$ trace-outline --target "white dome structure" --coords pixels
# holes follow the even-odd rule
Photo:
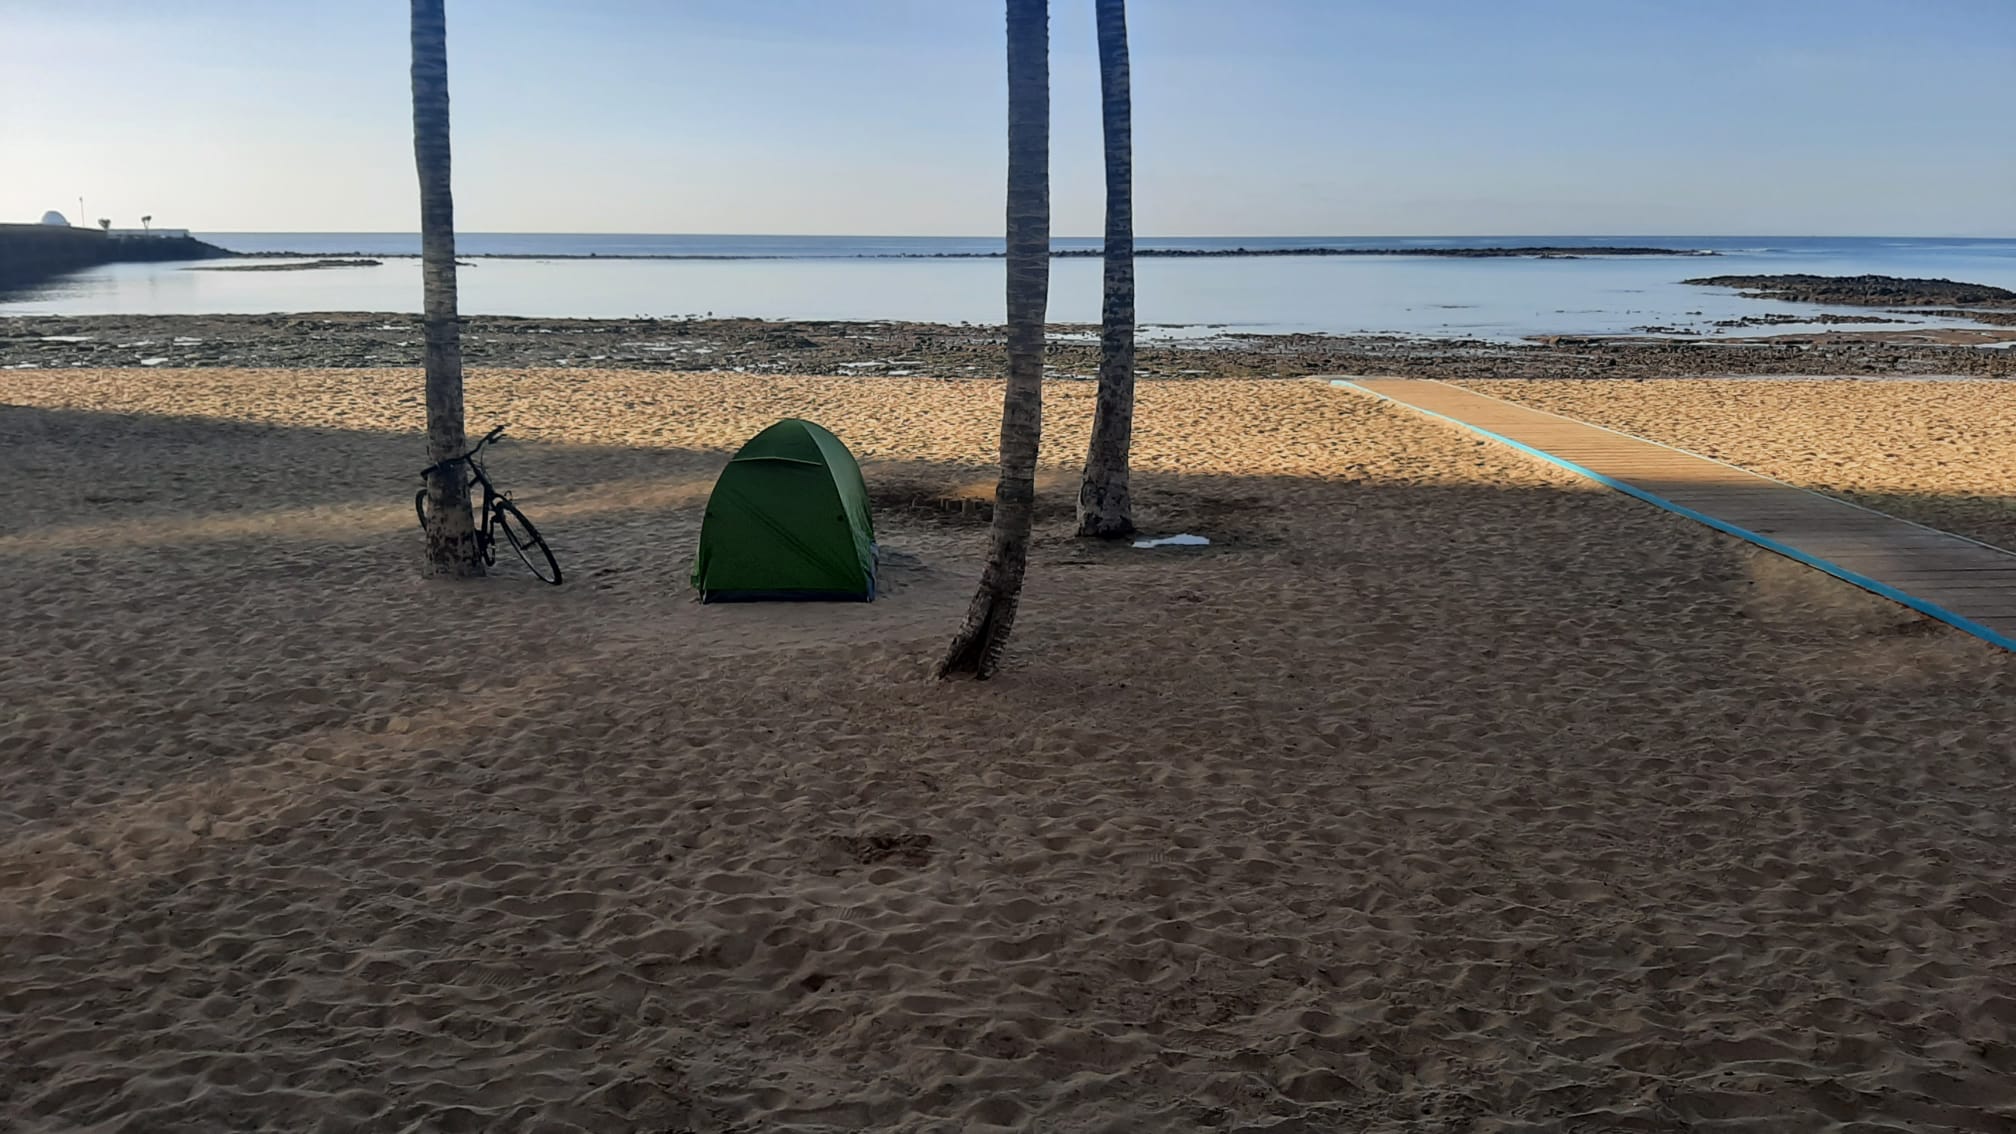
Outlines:
[[[40,221],[42,225],[68,226],[69,222],[60,212],[52,210],[44,213]]]

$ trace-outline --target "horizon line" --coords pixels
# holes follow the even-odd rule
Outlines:
[[[1604,239],[1633,238],[1676,239],[1695,238],[1736,239],[1892,239],[2016,240],[2016,236],[1955,233],[1881,233],[1859,234],[1832,233],[1670,232],[1444,233],[1418,232],[1410,233],[1233,233],[1135,234],[1134,240],[1201,239],[1238,239],[1261,240],[1292,239]],[[947,240],[1000,240],[1001,234],[832,233],[809,232],[669,232],[634,230],[518,230],[457,228],[456,234],[512,236],[643,236],[720,238],[727,237]],[[418,236],[418,229],[216,229],[191,226],[186,231],[218,235],[265,235]],[[1052,234],[1051,240],[1103,240],[1103,234]]]

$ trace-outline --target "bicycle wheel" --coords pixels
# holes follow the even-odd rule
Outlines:
[[[427,525],[426,499],[429,492],[424,488],[417,492],[415,499],[415,506],[420,525],[424,531]]]
[[[499,499],[493,505],[497,526],[502,528],[506,538],[534,575],[553,586],[562,583],[561,571],[550,549],[524,514],[511,502]]]

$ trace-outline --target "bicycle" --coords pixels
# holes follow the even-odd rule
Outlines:
[[[497,541],[495,532],[501,528],[505,539],[536,577],[552,585],[561,585],[562,575],[557,561],[537,530],[507,495],[497,491],[477,458],[482,448],[499,438],[506,427],[499,425],[465,454],[423,469],[421,473],[423,480],[445,464],[466,463],[482,491],[482,502],[475,534],[479,553],[486,566],[495,566]],[[423,487],[415,496],[415,507],[423,532],[427,526],[427,505],[428,489]]]

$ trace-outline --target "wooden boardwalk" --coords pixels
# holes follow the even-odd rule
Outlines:
[[[1354,378],[1331,380],[1333,385],[1389,400],[1501,442],[1630,495],[1799,561],[2009,650],[2016,651],[2016,554],[1780,482],[1703,456],[1433,380]]]

